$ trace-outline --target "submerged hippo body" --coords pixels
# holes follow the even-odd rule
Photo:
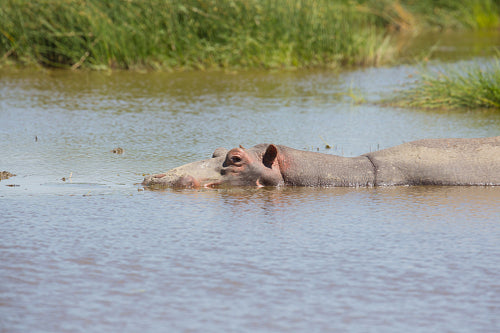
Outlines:
[[[500,185],[500,135],[499,137],[472,139],[428,139],[411,142],[355,157],[344,157],[298,150],[284,146],[271,144],[260,144],[248,149],[236,148],[228,151],[222,148],[217,149],[210,159],[194,162],[171,170],[166,173],[148,176],[143,181],[144,186],[191,188],[221,186],[280,186],[284,185],[299,186],[381,186],[404,185]]]

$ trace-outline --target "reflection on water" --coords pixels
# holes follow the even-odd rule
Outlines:
[[[435,59],[448,62],[469,59],[473,57],[487,57],[498,56],[498,48],[500,44],[500,33],[497,28],[489,30],[464,32],[466,31],[449,31],[441,33],[431,32],[421,34],[415,38],[408,38],[408,36],[401,35],[398,44],[405,45],[404,56],[419,61],[431,59]]]
[[[500,242],[500,187],[294,188],[148,191],[139,185],[146,173],[162,172],[185,162],[208,157],[218,147],[250,146],[262,142],[272,142],[302,149],[352,156],[426,137],[478,137],[499,135],[500,115],[492,113],[432,113],[353,103],[348,95],[357,90],[371,102],[412,80],[413,66],[371,68],[340,73],[318,71],[230,73],[110,73],[0,70],[0,171],[6,170],[18,175],[0,182],[0,332],[170,331],[307,331],[399,332],[412,331],[495,332],[500,330]],[[110,152],[115,147],[124,147],[123,155]]]
[[[322,189],[300,188],[266,189],[155,191],[84,196],[27,195],[22,199],[3,197],[0,255],[2,325],[12,331],[106,331],[120,329],[128,332],[177,330],[217,331],[224,330],[303,331],[309,329],[321,331],[412,331],[417,327],[427,331],[494,331],[499,327],[498,298],[500,217],[500,187],[401,187],[396,188]]]

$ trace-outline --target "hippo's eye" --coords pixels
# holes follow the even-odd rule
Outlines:
[[[232,163],[236,164],[241,162],[241,157],[237,156],[233,156],[230,158]]]

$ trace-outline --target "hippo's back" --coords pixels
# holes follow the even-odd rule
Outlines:
[[[488,138],[462,139],[427,139],[406,143],[395,147],[374,152],[366,155],[372,162],[376,170],[375,185],[500,185],[500,136]]]

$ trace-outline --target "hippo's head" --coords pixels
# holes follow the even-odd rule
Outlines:
[[[189,188],[226,186],[276,186],[284,183],[280,169],[278,159],[278,147],[272,144],[260,144],[248,149],[241,147],[232,149],[228,151],[223,148],[216,149],[212,156],[212,158],[187,164],[173,169],[166,173],[148,176],[143,180],[143,185],[148,186],[166,187]]]

